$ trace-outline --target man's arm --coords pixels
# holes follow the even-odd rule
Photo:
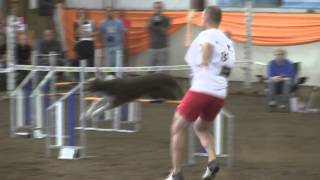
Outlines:
[[[200,65],[200,66],[204,67],[208,67],[209,64],[212,58],[213,54],[213,48],[214,48],[212,44],[211,46],[211,44],[207,42],[201,45],[202,51],[202,61]]]
[[[272,61],[270,61],[268,65],[267,71],[268,69],[267,73],[268,79],[272,78],[272,66],[271,68],[272,64]]]
[[[163,16],[163,20],[160,22],[162,22],[160,27],[159,27],[161,31],[166,32],[169,28],[171,26],[171,22],[169,18],[165,16]]]
[[[103,39],[104,33],[105,33],[104,28],[103,21],[100,25],[99,29],[98,27],[97,39],[99,39],[101,43],[102,48],[104,45],[103,43],[105,43]]]
[[[153,19],[152,21],[153,17],[152,17],[148,20],[147,25],[147,27],[149,31],[152,31],[154,28]]]
[[[74,24],[73,29],[74,27],[74,39],[76,40],[79,36],[79,26],[77,21],[75,21]]]
[[[94,38],[96,35],[96,31],[97,27],[96,26],[95,21],[91,20],[89,22],[91,25],[92,30],[89,35],[90,37]]]
[[[169,17],[164,16],[165,18],[164,28],[167,29],[171,26],[171,21]]]
[[[268,79],[272,80],[273,81],[280,81],[281,79],[281,77],[280,76],[276,76],[274,70],[273,65],[271,60],[268,66]]]
[[[124,34],[126,31],[126,27],[123,22],[124,21],[119,20],[118,23],[119,21],[119,28],[122,34]]]
[[[289,65],[288,70],[288,77],[291,79],[289,80],[293,80],[295,76],[294,67],[293,63],[291,62],[289,62],[289,63],[288,67]]]
[[[162,31],[160,32],[166,31],[167,27],[168,26],[169,26],[166,21],[167,20],[162,20],[158,22],[160,23],[164,23],[162,24],[155,24],[154,20],[153,22],[153,17],[151,17],[150,21],[149,19],[148,27],[149,31]]]

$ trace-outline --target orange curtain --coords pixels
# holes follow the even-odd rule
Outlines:
[[[252,28],[253,32],[252,40],[255,45],[272,46],[279,46],[303,44],[320,41],[320,14],[303,14],[281,13],[253,13],[253,24]],[[131,22],[131,27],[128,31],[129,54],[136,54],[141,52],[148,48],[149,36],[145,25],[152,14],[150,11],[127,11],[127,17]],[[238,42],[245,42],[245,14],[242,12],[225,12],[223,15],[223,19],[220,28],[232,32],[232,39]],[[72,9],[63,9],[62,14],[62,19],[64,24],[68,48],[70,57],[74,56],[73,48],[74,42],[74,32],[73,23],[76,19],[76,10]],[[172,25],[167,33],[171,34],[177,31],[186,24],[187,11],[175,11],[173,12],[165,12],[164,14],[170,17]],[[89,18],[95,21],[98,27],[105,18],[105,14],[104,11],[94,11],[89,11]],[[201,13],[198,12],[192,22],[194,25],[201,26]],[[99,46],[100,42],[95,43]]]

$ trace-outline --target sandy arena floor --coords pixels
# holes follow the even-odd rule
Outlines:
[[[143,115],[142,131],[136,134],[90,133],[88,139],[89,155],[94,155],[98,157],[74,161],[68,161],[58,160],[53,157],[49,159],[45,157],[45,145],[43,140],[16,138],[9,138],[9,101],[1,101],[0,105],[1,109],[0,120],[0,180],[129,180],[159,180],[165,176],[170,166],[168,150],[169,146],[169,127],[174,106],[166,105],[152,105],[144,106]],[[320,180],[320,114],[274,113],[270,113],[265,110],[264,97],[237,96],[230,96],[227,103],[227,108],[236,115],[236,131],[235,144],[236,156],[234,168],[228,170],[224,165],[216,180]],[[205,159],[198,159],[198,165],[186,167],[184,172],[187,180],[199,180],[204,169]]]

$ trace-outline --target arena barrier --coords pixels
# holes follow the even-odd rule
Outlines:
[[[31,100],[30,96],[32,91],[32,79],[35,73],[34,71],[30,71],[30,72],[26,77],[9,96],[14,97],[12,100],[15,107],[10,109],[11,113],[11,135],[25,136],[27,137],[31,136],[30,131],[32,128],[32,124],[30,114],[31,116]]]
[[[48,89],[51,83],[50,82],[54,83],[54,63],[56,60],[56,54],[52,53],[49,55],[35,55],[35,51],[32,54],[32,65],[29,73],[22,81],[10,94],[10,102],[11,106],[10,110],[11,118],[10,116],[11,126],[11,136],[23,136],[30,137],[41,138],[42,136],[41,130],[43,122],[43,118],[45,110],[43,107],[45,101],[47,108],[49,101],[47,96],[40,97],[40,94],[48,94],[49,91],[54,92],[52,88]],[[50,70],[41,81],[42,82],[38,83],[41,77],[35,69],[38,59],[46,56],[51,65]],[[15,78],[17,75],[15,71],[22,70],[14,66],[14,69],[8,69],[9,71],[13,71],[13,76],[7,80],[15,84],[16,80]]]
[[[38,85],[33,91],[31,95],[34,104],[32,104],[33,109],[32,112],[34,115],[34,119],[33,117],[34,122],[33,135],[32,133],[33,138],[39,139],[47,137],[46,136],[45,127],[44,125],[46,122],[45,118],[48,116],[46,110],[54,99],[51,99],[54,97],[50,97],[49,93],[55,92],[54,88],[52,84],[54,84],[54,71],[50,71],[41,81]]]
[[[172,66],[132,67],[116,67],[112,68],[108,67],[75,67],[20,65],[16,65],[6,70],[12,71],[23,70],[31,71],[28,76],[10,96],[17,98],[17,94],[27,82],[38,77],[34,77],[36,72],[49,72],[35,88],[29,88],[29,92],[24,97],[31,98],[28,103],[33,102],[29,106],[28,110],[20,110],[22,106],[20,101],[13,109],[12,114],[16,114],[19,118],[23,112],[21,111],[31,112],[35,115],[31,117],[31,124],[25,118],[19,121],[27,122],[32,125],[33,137],[38,138],[46,137],[47,151],[47,155],[50,156],[53,149],[58,149],[60,159],[68,159],[85,158],[87,146],[86,133],[89,130],[107,131],[131,133],[139,130],[141,117],[141,103],[157,103],[178,104],[180,101],[166,101],[154,99],[141,99],[129,104],[125,111],[115,108],[113,115],[105,116],[113,120],[111,128],[99,128],[98,119],[92,119],[91,126],[87,126],[83,113],[79,113],[79,118],[75,112],[85,112],[86,105],[86,101],[96,101],[98,97],[84,97],[83,86],[85,73],[94,73],[98,72],[104,73],[113,72],[117,73],[128,72],[145,72],[159,70],[165,71],[178,70],[190,70],[189,66],[185,65]],[[53,77],[55,72],[80,72],[80,82],[65,82],[56,84]],[[54,88],[64,85],[76,85],[73,89],[66,93],[56,93]],[[127,123],[134,123],[133,130],[124,129],[120,126]],[[57,100],[56,95],[64,95]],[[79,94],[79,103],[75,102]],[[127,116],[124,121],[120,116]],[[14,118],[13,125],[18,118]],[[231,155],[226,155],[223,157],[231,157]],[[76,129],[80,130],[78,135]],[[77,103],[80,107],[75,107]],[[223,140],[219,140],[218,142],[223,142]]]
[[[86,127],[78,127],[75,129],[84,129],[87,131],[94,131],[109,132],[132,133],[138,132],[140,129],[140,123],[139,119],[141,109],[139,104],[134,102],[133,103],[129,103],[113,109],[105,111],[102,111],[95,115],[91,120],[91,125]],[[93,97],[85,97],[86,101],[94,103],[101,100],[103,98]],[[108,127],[104,127],[106,128],[101,127],[102,122],[103,123]],[[127,127],[122,127],[125,126]]]
[[[22,83],[15,88],[9,89],[10,93],[11,115],[11,135],[13,136],[17,135],[16,130],[24,128],[28,128],[28,131],[32,132],[34,129],[37,130],[41,129],[41,122],[43,125],[43,119],[44,115],[41,115],[43,110],[43,102],[49,103],[54,101],[54,97],[50,96],[50,102],[48,99],[48,94],[55,94],[55,87],[66,85],[75,85],[79,82],[73,82],[55,83],[53,74],[41,80],[38,74],[40,72],[48,72],[53,71],[54,73],[59,72],[81,72],[81,67],[49,66],[36,66],[38,57],[43,56],[50,59],[50,63],[55,62],[55,58],[56,54],[52,53],[49,55],[36,55],[34,51],[32,54],[32,65],[17,65],[13,64],[6,69],[4,69],[0,72],[12,74],[8,78],[8,84],[14,87],[15,86],[16,78],[14,74],[18,71],[22,70],[26,71],[30,71],[27,78],[24,79]],[[86,67],[84,70],[85,73],[92,72],[99,72],[103,73],[107,72],[115,72],[121,75],[123,71],[124,72],[146,72],[153,71],[156,69],[161,69],[165,71],[174,70],[180,70],[189,69],[189,67],[185,65],[180,66],[169,66],[147,67],[123,67],[119,68],[101,67]],[[31,104],[37,105],[37,108],[33,107]],[[31,114],[32,114],[32,118],[26,118]],[[32,135],[32,133],[27,133],[28,137]],[[40,135],[36,137],[42,137],[41,133],[38,134]],[[45,87],[47,88],[45,93],[44,91]],[[38,84],[39,79],[42,81]],[[23,126],[28,123],[27,127]],[[29,114],[26,116],[22,115],[24,114]],[[35,123],[34,119],[38,119]],[[36,115],[37,113],[37,117],[33,117]],[[128,120],[131,122],[133,120]],[[27,107],[27,110],[24,108]]]
[[[84,129],[80,129],[80,133],[78,136],[76,130],[77,119],[79,119],[78,123],[82,127],[86,127],[86,122],[84,116],[85,109],[84,92],[84,83],[85,78],[84,67],[86,66],[86,62],[82,60],[81,64],[82,70],[80,73],[80,83],[73,88],[67,93],[56,101],[46,109],[47,120],[46,127],[46,145],[47,149],[46,154],[49,158],[51,155],[51,151],[54,149],[58,149],[59,153],[58,158],[61,159],[76,159],[82,157],[82,158],[86,157],[86,134]],[[76,107],[76,95],[78,95],[78,107]]]
[[[219,112],[216,118],[213,128],[214,139],[216,154],[218,158],[226,159],[228,167],[231,167],[233,163],[233,158],[234,152],[233,148],[234,124],[234,117],[231,113],[224,109]],[[188,165],[196,164],[195,157],[198,156],[207,156],[207,152],[201,146],[197,148],[195,135],[192,126],[190,126],[189,132],[188,155]],[[178,100],[172,100],[152,99],[137,99],[136,102],[139,103],[144,103],[169,104],[173,104],[177,105],[181,102]],[[141,113],[136,117],[142,118]]]
[[[136,132],[140,130],[141,110],[141,103],[158,103],[173,104],[177,104],[181,101],[173,100],[150,99],[138,99],[133,102],[114,109],[106,111],[104,120],[99,120],[99,117],[93,118],[91,123],[91,127],[87,127],[84,129],[90,131],[115,132],[132,133]],[[110,128],[100,128],[98,124],[102,122],[100,121],[111,121],[112,123],[112,127]],[[86,97],[85,100],[88,101],[95,102],[103,100],[104,99],[99,97],[95,97],[91,96],[93,97]],[[131,129],[121,127],[125,124],[127,125],[131,125]],[[80,129],[83,127],[79,127],[76,129]]]
[[[233,146],[234,142],[234,127],[235,121],[234,123],[235,118],[232,114],[225,109],[224,109],[220,111],[220,112],[217,116],[214,122],[213,132],[215,145],[215,149],[217,157],[217,158],[221,158],[226,159],[226,163],[228,167],[232,167],[233,163],[234,155],[234,150]],[[189,132],[189,137],[188,160],[188,164],[191,165],[196,163],[196,158],[194,158],[198,156],[203,157],[209,156],[208,155],[204,148],[198,145],[197,145],[195,135],[194,131],[192,127],[190,127]]]
[[[232,167],[234,151],[233,146],[234,142],[234,117],[231,113],[224,109],[219,112],[216,118],[214,123],[213,130],[214,139],[216,154],[218,158],[226,159],[226,163],[228,167]],[[206,152],[202,146],[197,146],[195,134],[192,125],[189,130],[188,157],[188,166],[196,163],[195,157],[199,156],[204,157],[208,156]],[[129,112],[129,118],[136,118],[136,122],[140,122],[142,119],[142,113],[140,104],[148,104],[152,103],[159,104],[173,104],[178,105],[180,102],[180,100],[174,100],[152,99],[138,99],[131,105],[135,107],[135,111]],[[98,97],[86,97],[85,99],[88,101],[98,101],[102,99]],[[96,130],[94,129],[85,129],[88,130]],[[109,129],[105,131],[113,131]]]

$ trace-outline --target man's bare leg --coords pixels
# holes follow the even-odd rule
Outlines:
[[[213,180],[215,176],[217,172],[218,174],[219,168],[216,158],[215,148],[214,143],[214,139],[212,134],[213,122],[205,121],[199,118],[194,124],[194,129],[196,134],[199,139],[202,146],[203,147],[205,148],[208,154],[208,164],[206,170],[206,172],[204,173],[202,178],[205,180]]]
[[[182,164],[184,148],[185,148],[188,127],[190,123],[184,118],[182,117],[180,113],[176,112],[174,116],[173,121],[171,127],[171,154],[173,169],[173,173],[176,174],[180,173],[182,169]]]
[[[208,162],[212,161],[216,159],[216,155],[215,151],[214,140],[212,132],[213,128],[213,122],[205,121],[199,118],[196,121],[194,124],[194,129],[196,134],[199,139],[202,146],[207,151],[208,155]]]

